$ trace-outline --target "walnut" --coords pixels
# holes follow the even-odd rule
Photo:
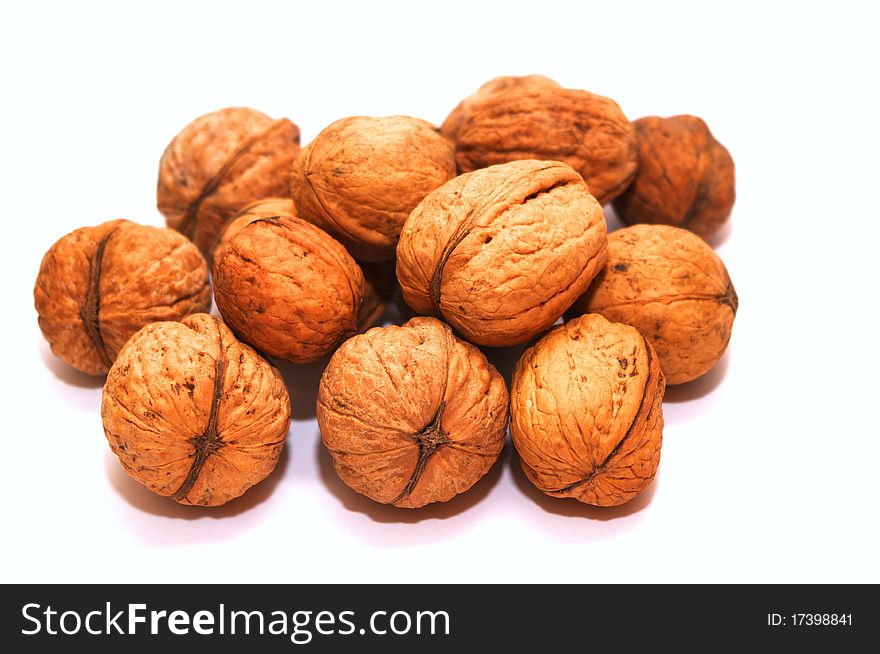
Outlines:
[[[439,135],[435,127],[426,121],[404,116],[387,117],[352,117],[337,121],[322,131],[302,152],[294,164],[291,175],[292,195],[300,217],[319,226],[341,241],[357,259],[368,261],[392,260],[402,225],[413,208],[429,193],[456,175],[452,144]]]
[[[525,351],[515,367],[511,391],[511,434],[527,478],[544,493],[557,497],[570,497],[596,506],[615,506],[631,500],[650,484],[659,464],[663,426],[662,405],[665,383],[657,358],[648,342],[634,328],[609,322],[599,315],[585,315],[555,328]]]
[[[656,351],[669,384],[678,384],[693,380],[709,371],[722,356],[730,339],[733,322],[738,306],[738,298],[723,262],[700,238],[683,229],[657,225],[636,225],[613,232],[608,239],[608,261],[588,292],[573,305],[572,311],[598,313],[613,321],[632,325],[648,338]]]
[[[217,506],[237,497],[272,473],[282,450],[290,422],[290,400],[281,374],[251,348],[237,341],[220,319],[201,313],[178,322],[157,322],[140,330],[121,351],[104,385],[101,412],[105,434],[111,447],[128,474],[154,492],[183,504]]]
[[[403,229],[397,251],[397,273],[405,301],[416,313],[440,315],[467,339],[479,345],[508,346],[524,342],[551,326],[586,288],[605,262],[606,225],[601,207],[590,194],[578,173],[562,162],[528,160],[503,164],[460,176],[433,192],[412,212]]]
[[[392,297],[396,283],[394,267],[393,262],[359,262],[364,276],[364,297],[358,316],[358,332],[363,331],[373,326],[383,314],[388,300]],[[270,198],[255,203],[239,212],[226,226],[221,236],[218,248],[230,240],[247,225],[259,219],[280,216],[296,217],[296,211],[292,201],[287,198]]]
[[[317,227],[297,218],[280,216],[259,219],[245,226],[236,235],[217,250],[214,263],[215,302],[223,318],[239,337],[265,354],[297,363],[315,361],[329,353],[342,341],[358,331],[357,319],[364,295],[364,280],[361,270],[342,245]]]
[[[230,240],[245,226],[259,219],[280,216],[297,217],[294,205],[290,198],[273,197],[261,200],[249,205],[241,210],[227,222],[222,231],[215,250]]]
[[[616,213],[626,223],[644,223],[672,225],[688,229],[703,237],[708,237],[720,228],[730,215],[735,199],[735,177],[733,160],[727,150],[716,140],[703,120],[694,116],[682,115],[668,118],[652,117],[642,118],[634,122],[639,148],[639,168],[633,184],[613,203]]]
[[[34,288],[34,299],[40,327],[54,354],[80,371],[97,376],[106,374],[121,348],[132,335],[149,322],[178,319],[210,308],[211,292],[206,262],[196,248],[180,234],[171,230],[140,225],[121,219],[75,230],[57,241],[43,257]]]
[[[224,226],[238,211],[257,200],[268,197],[289,195],[288,175],[292,162],[299,151],[300,128],[287,119],[274,120],[256,110],[245,108],[228,108],[202,116],[191,123],[173,139],[164,152],[160,162],[157,198],[158,209],[165,215],[168,226],[180,231],[194,242],[207,258],[212,255]]]
[[[603,205],[619,195],[630,183],[635,175],[637,164],[637,147],[633,128],[616,103],[610,99],[581,90],[564,89],[544,77],[544,81],[518,82],[491,82],[462,104],[464,110],[457,108],[444,124],[446,128],[444,134],[455,141],[457,165],[462,173],[493,165],[523,159],[544,159],[561,161],[571,166],[583,176],[591,193]]]
[[[442,134],[453,141],[457,140],[461,127],[470,113],[472,106],[479,105],[480,101],[495,93],[523,86],[546,87],[560,88],[559,84],[553,80],[542,75],[528,75],[526,76],[502,76],[494,78],[479,88],[476,92],[459,103],[448,116],[441,126]]]
[[[477,348],[454,337],[450,328],[436,319],[416,317],[403,325],[375,328],[350,339],[335,353],[321,378],[316,415],[324,443],[329,450],[340,478],[354,490],[379,502],[415,509],[429,503],[446,501],[468,489],[487,472],[500,455],[505,441],[508,394],[502,377]]]

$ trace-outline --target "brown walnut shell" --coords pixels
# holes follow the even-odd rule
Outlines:
[[[502,377],[477,348],[456,338],[449,327],[436,319],[416,317],[403,325],[374,328],[345,342],[333,356],[321,379],[316,414],[324,443],[342,480],[356,491],[376,501],[406,508],[416,508],[429,503],[446,501],[468,489],[490,469],[503,449],[507,423],[507,391]]]
[[[553,80],[542,75],[527,75],[525,76],[503,76],[497,77],[484,84],[474,93],[460,102],[448,116],[441,126],[441,133],[452,140],[456,140],[463,124],[470,114],[471,107],[478,104],[483,99],[495,93],[522,86],[547,87],[559,88],[559,84]]]
[[[242,209],[227,223],[223,229],[215,250],[230,240],[236,235],[247,225],[259,219],[280,216],[297,217],[292,200],[288,198],[268,198],[256,202]]]
[[[570,497],[596,506],[615,506],[631,500],[650,484],[659,465],[663,426],[662,403],[666,384],[657,358],[650,345],[634,328],[609,322],[599,315],[585,315],[555,328],[525,351],[515,367],[511,391],[511,433],[525,475],[542,492],[555,497]]]
[[[43,258],[34,288],[34,298],[40,327],[54,354],[78,370],[96,376],[105,375],[126,341],[143,326],[156,321],[179,320],[190,314],[205,311],[210,307],[211,295],[207,264],[197,249],[179,233],[168,229],[140,225],[124,220],[112,220],[96,226],[78,229],[63,237],[52,246]]]
[[[579,174],[564,163],[547,161],[517,161],[462,175],[433,192],[412,212],[402,232],[397,253],[397,273],[405,301],[416,313],[440,315],[469,341],[486,346],[507,346],[525,342],[552,325],[586,288],[605,262],[606,225],[602,208],[589,193]]]
[[[614,201],[615,211],[622,221],[631,224],[639,223],[662,224],[686,228],[703,237],[708,237],[718,230],[728,219],[735,201],[735,171],[733,161],[728,151],[716,140],[703,120],[694,116],[682,115],[668,118],[648,117],[634,121],[639,149],[639,171],[630,187]]]
[[[269,197],[289,195],[288,174],[293,161],[299,151],[300,132],[298,126],[286,119],[274,120],[258,111],[247,108],[227,108],[197,118],[174,138],[163,153],[160,163],[157,196],[158,209],[166,218],[168,226],[178,230],[193,241],[207,258],[212,255],[225,225],[238,211],[257,200]]]
[[[609,99],[586,91],[567,89],[545,83],[519,83],[487,93],[478,92],[478,97],[466,102],[467,111],[458,124],[454,116],[446,122],[453,130],[446,135],[455,140],[457,165],[461,172],[468,172],[497,164],[524,159],[542,159],[562,161],[573,168],[584,178],[592,195],[603,205],[614,199],[629,185],[636,173],[638,152],[633,128],[617,104]]]
[[[608,262],[586,294],[573,305],[572,313],[588,312],[601,314],[610,320],[634,326],[650,341],[657,353],[668,383],[679,384],[690,381],[708,372],[722,356],[729,342],[738,305],[738,297],[723,262],[705,242],[690,232],[675,227],[655,225],[636,225],[613,232],[608,238]]]
[[[363,331],[373,326],[384,312],[388,300],[393,293],[392,281],[396,287],[396,280],[393,262],[363,263],[360,264],[364,277],[365,286],[364,297],[358,316],[358,332]],[[271,198],[254,203],[237,214],[226,226],[218,244],[218,249],[236,235],[247,225],[260,219],[281,216],[296,217],[296,212],[292,200],[285,198]]]
[[[351,117],[337,121],[326,128],[304,149],[294,164],[290,177],[292,194],[299,216],[320,227],[342,242],[357,259],[367,261],[392,260],[401,228],[410,212],[429,193],[456,175],[452,144],[438,134],[434,126],[425,121],[405,116],[386,117]]]
[[[157,322],[139,331],[122,350],[104,385],[101,411],[105,434],[113,451],[129,475],[154,492],[183,504],[218,506],[240,495],[272,473],[282,450],[290,422],[290,400],[281,374],[251,348],[239,342],[218,318],[199,313],[180,322]]]
[[[297,218],[280,216],[256,220],[245,226],[216,252],[214,266],[215,300],[222,317],[239,337],[265,354],[297,363],[304,363],[320,359],[357,331],[359,313],[364,294],[364,280],[361,270],[342,245],[314,225]]]

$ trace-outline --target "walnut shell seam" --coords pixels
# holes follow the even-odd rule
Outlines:
[[[441,283],[446,264],[458,246],[471,232],[477,225],[478,220],[485,217],[484,212],[499,200],[510,194],[523,180],[545,171],[563,167],[555,163],[537,169],[526,171],[507,180],[495,190],[493,194],[483,198],[471,208],[462,223],[458,226],[442,252],[431,279],[429,287],[429,295],[437,315],[441,315]],[[581,182],[579,178],[568,176],[535,191],[526,197],[521,204],[525,204],[542,194],[550,192],[554,189]],[[508,208],[500,204],[494,215],[489,216],[489,224]]]
[[[223,345],[222,333],[219,327],[219,319],[212,317],[217,329],[217,343],[218,353],[215,363],[215,373],[211,407],[207,424],[203,433],[193,439],[195,451],[192,465],[187,475],[179,488],[170,497],[177,501],[181,501],[189,494],[199,475],[204,464],[209,456],[224,446],[217,431],[217,421],[222,394],[227,362],[226,349]]]
[[[274,131],[285,125],[287,121],[283,119],[276,119],[267,128],[255,134],[241,145],[236,151],[232,153],[220,169],[207,181],[198,197],[189,206],[186,213],[176,229],[189,238],[192,239],[197,216],[203,202],[214,193],[237,162],[261,141],[266,138]]]
[[[80,315],[87,333],[95,347],[103,364],[109,369],[112,363],[107,351],[101,331],[99,318],[100,302],[100,296],[99,285],[104,252],[108,241],[118,228],[118,225],[99,241],[95,253],[89,260],[89,267],[88,286],[80,308]]]
[[[605,305],[594,305],[590,307],[590,312],[596,312],[600,313],[605,310],[623,306],[642,305],[652,303],[657,303],[669,305],[676,302],[689,301],[713,301],[719,304],[729,306],[735,316],[739,306],[739,299],[734,287],[732,281],[728,281],[725,291],[717,295],[691,293],[687,294],[669,295],[657,297],[652,297]]]
[[[646,404],[645,400],[650,395],[652,399],[662,394],[664,383],[662,372],[658,374],[652,370],[653,352],[646,339],[642,336],[642,343],[647,356],[647,366],[649,373],[644,385],[638,408],[626,432],[603,461],[592,468],[584,478],[558,489],[541,489],[548,494],[557,494],[561,496],[570,491],[590,483],[597,477],[605,472],[633,433],[637,425],[645,423],[656,407],[654,402]]]

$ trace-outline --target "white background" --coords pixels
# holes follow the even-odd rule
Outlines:
[[[733,582],[880,581],[877,309],[878,185],[877,23],[866,3],[570,3],[211,3],[5,4],[0,19],[2,165],[2,416],[0,581],[568,582],[666,581]],[[741,299],[729,354],[706,379],[668,391],[662,462],[657,481],[642,497],[619,509],[604,510],[542,496],[525,481],[509,450],[479,485],[450,503],[412,512],[374,504],[342,485],[321,449],[313,405],[321,366],[285,366],[295,410],[286,453],[272,476],[241,499],[217,510],[183,507],[150,493],[124,474],[104,439],[99,413],[100,384],[53,359],[38,330],[31,291],[42,253],[58,238],[76,227],[121,217],[161,226],[154,199],[158,159],[167,142],[195,116],[226,106],[245,105],[296,121],[306,142],[331,121],[349,115],[411,114],[439,123],[458,101],[495,75],[538,73],[615,98],[630,118],[691,112],[705,118],[737,163],[738,198],[730,230],[717,244]],[[509,373],[511,355],[494,353],[491,358]]]

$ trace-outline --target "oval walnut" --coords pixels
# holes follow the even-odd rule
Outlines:
[[[503,78],[500,82],[492,81],[456,109],[446,122],[447,136],[455,141],[456,161],[460,172],[468,172],[489,166],[524,159],[542,159],[562,161],[572,167],[584,178],[592,195],[603,205],[611,201],[626,189],[636,174],[638,153],[634,130],[618,105],[612,100],[586,91],[562,88],[546,78],[509,82]]]
[[[452,144],[438,134],[435,127],[428,122],[407,116],[375,117],[358,116],[339,120],[324,129],[297,157],[290,175],[291,191],[299,216],[324,229],[344,244],[356,259],[367,261],[384,261],[393,259],[400,231],[410,212],[426,195],[456,175]]]
[[[128,474],[154,492],[183,504],[217,506],[237,497],[272,473],[282,450],[290,422],[290,401],[281,373],[249,347],[237,341],[220,319],[199,313],[180,322],[157,322],[139,331],[122,350],[104,385],[101,412],[105,434],[111,447]]]
[[[553,80],[542,75],[527,75],[525,76],[503,76],[497,77],[484,84],[474,93],[460,102],[447,117],[441,127],[441,133],[452,141],[456,141],[463,125],[468,120],[473,106],[478,106],[482,100],[496,93],[505,91],[512,88],[525,87],[547,87],[560,88],[559,84]]]
[[[507,346],[522,343],[551,326],[584,290],[605,262],[606,225],[602,208],[589,193],[581,177],[571,167],[559,162],[521,161],[492,167],[459,176],[429,195],[411,214],[402,231],[397,253],[397,273],[405,302],[418,313],[441,316],[469,341],[486,346]]]
[[[615,506],[631,500],[645,489],[653,479],[659,464],[663,428],[662,405],[665,383],[658,359],[649,344],[634,328],[609,322],[599,315],[585,315],[552,330],[523,353],[515,368],[511,392],[511,433],[526,477],[544,493],[556,497],[569,497],[596,506]]]
[[[375,325],[384,312],[388,301],[393,295],[396,284],[393,262],[383,262],[373,263],[359,262],[364,278],[364,298],[359,311],[356,331],[361,332]],[[291,199],[284,198],[271,198],[254,203],[242,210],[226,225],[218,244],[218,249],[232,239],[246,226],[261,219],[285,216],[291,218],[296,218],[296,211]]]
[[[613,232],[608,239],[608,261],[586,294],[573,305],[571,314],[585,312],[598,313],[613,321],[628,324],[638,329],[651,343],[656,351],[669,384],[680,384],[693,380],[709,371],[722,356],[729,342],[738,305],[738,297],[723,262],[699,237],[683,229],[657,225],[636,225]]]
[[[267,355],[298,363],[316,361],[329,353],[358,330],[358,318],[364,295],[364,279],[361,270],[342,245],[314,225],[293,217],[279,216],[255,220],[242,228],[235,236],[217,250],[214,266],[215,301],[222,316],[239,337]]]
[[[664,224],[685,228],[705,238],[716,232],[728,219],[735,201],[735,180],[734,163],[728,151],[715,139],[705,122],[696,116],[682,115],[668,118],[648,117],[634,121],[639,147],[639,167],[637,176],[629,188],[613,202],[616,213],[626,223]]]

